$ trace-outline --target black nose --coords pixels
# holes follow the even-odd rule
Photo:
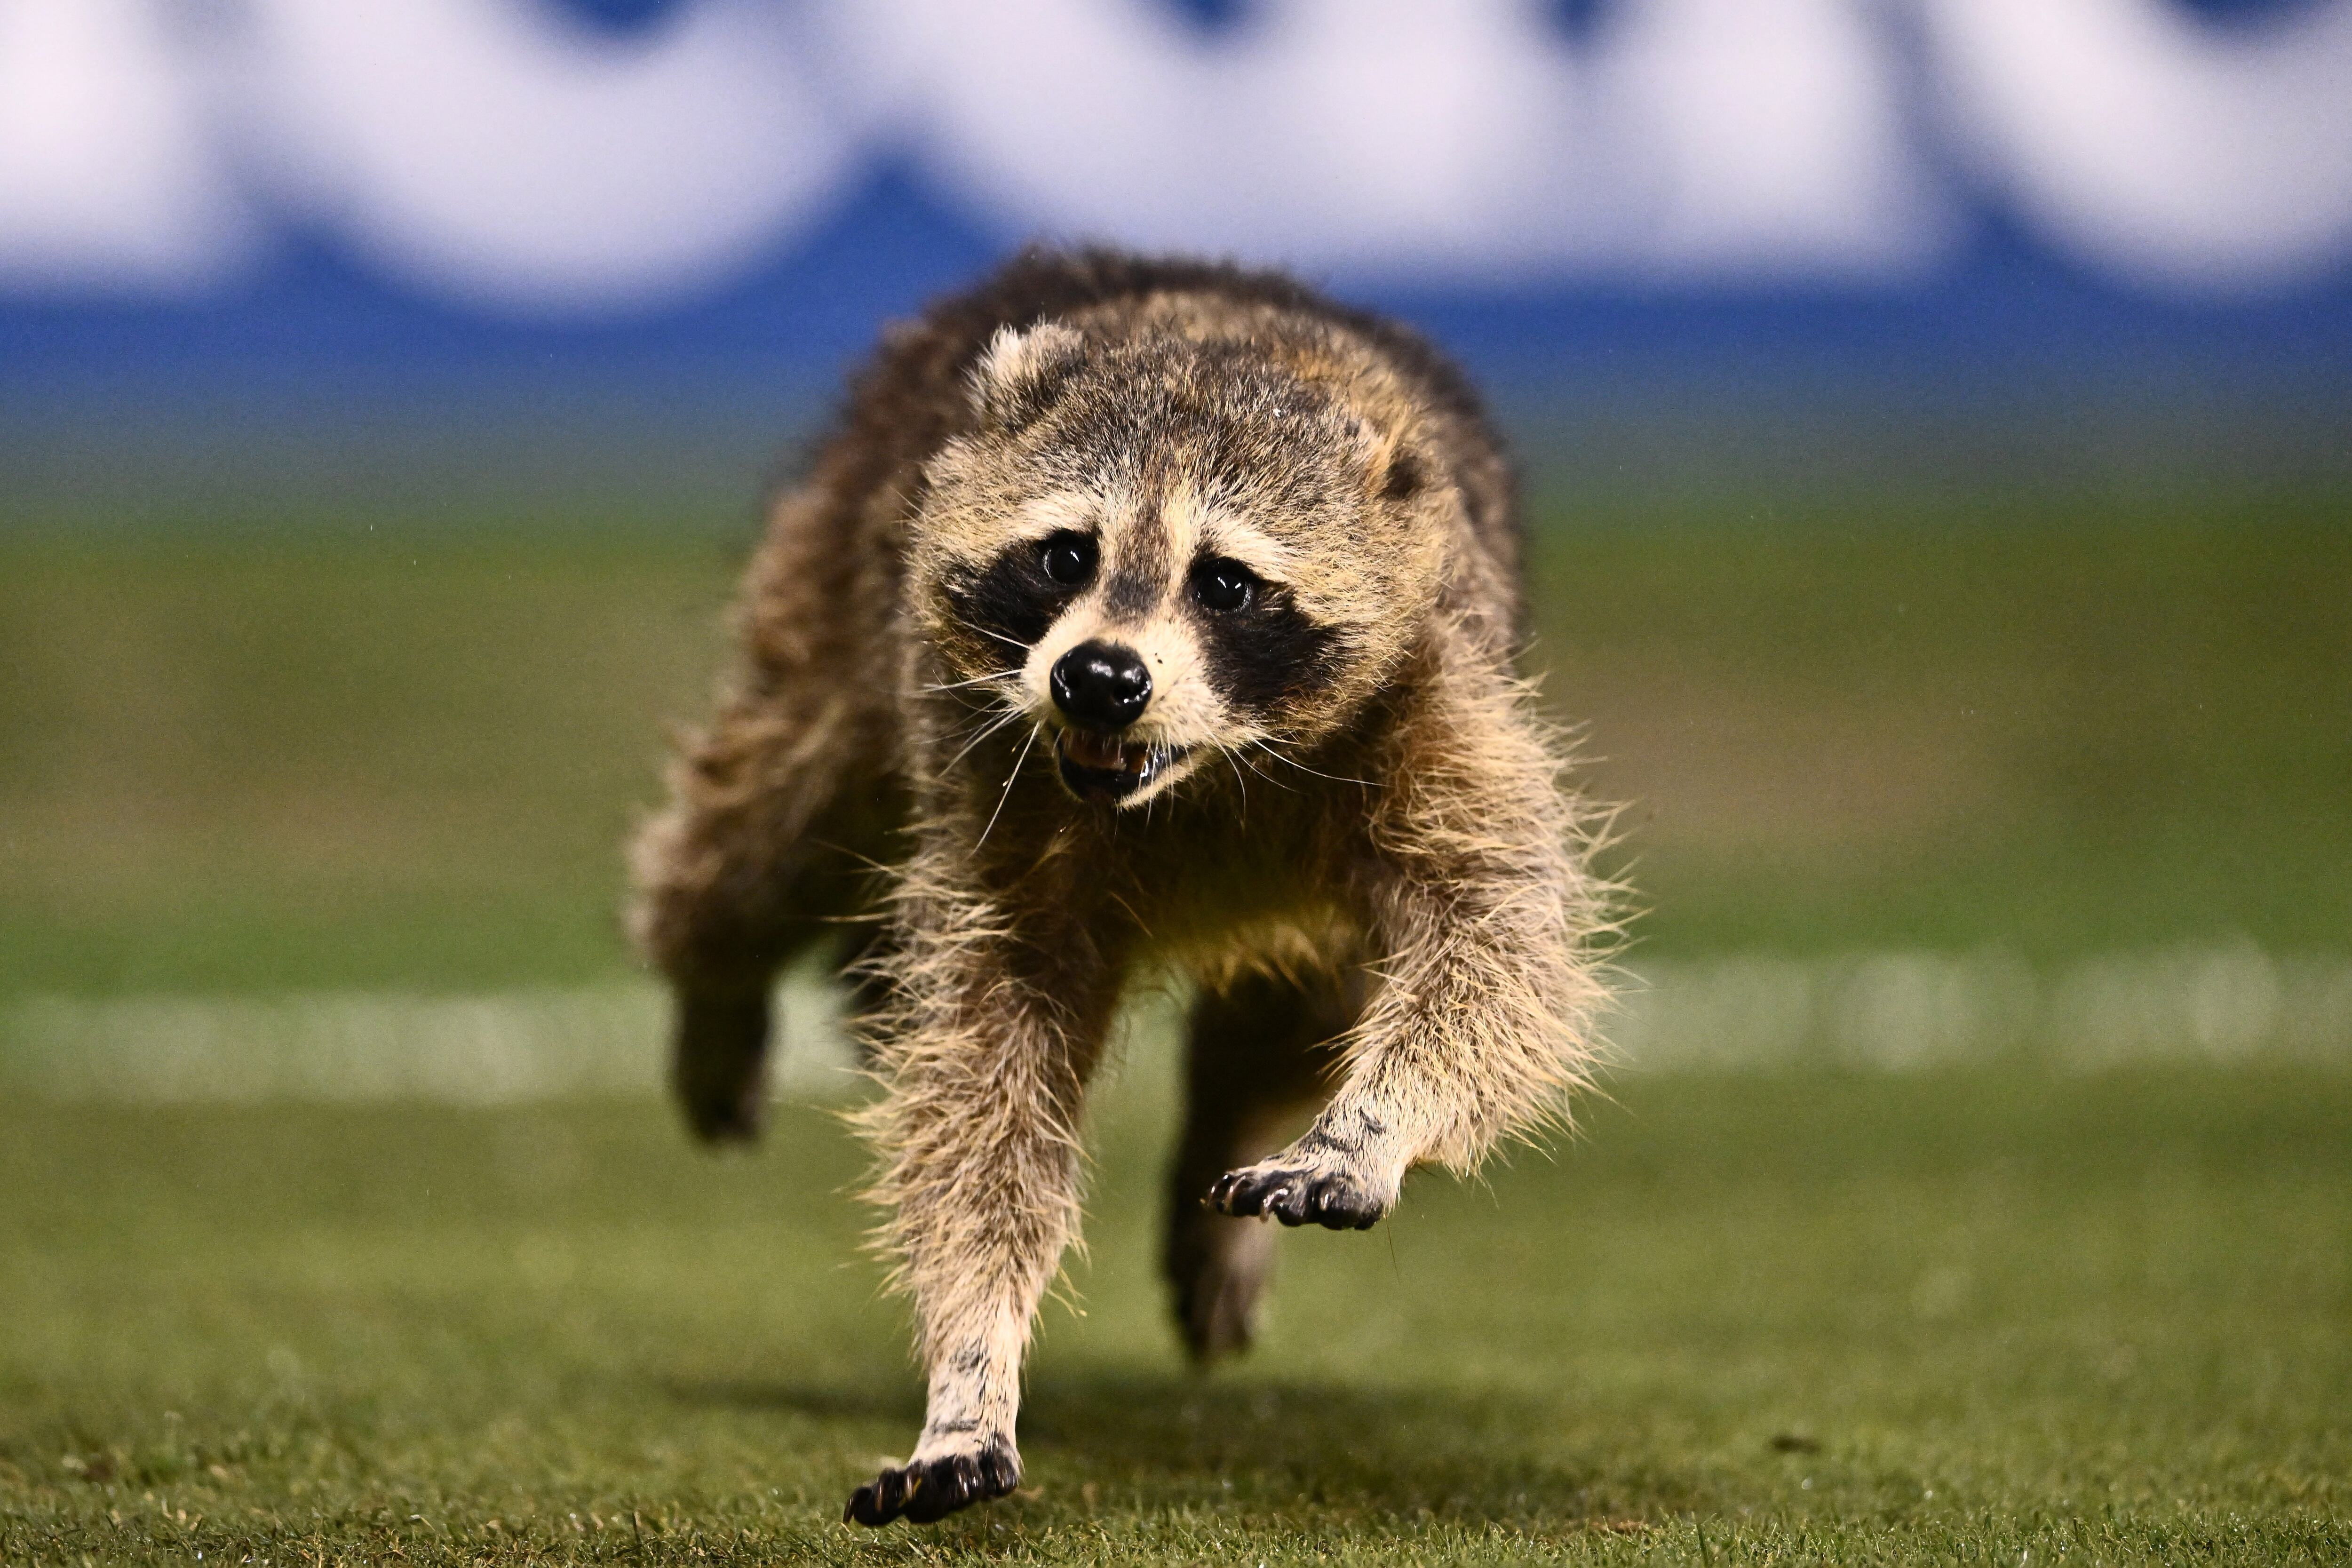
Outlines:
[[[1105,731],[1122,729],[1140,716],[1150,700],[1152,685],[1148,668],[1133,649],[1092,640],[1076,646],[1056,661],[1050,674],[1050,689],[1055,703],[1073,722]]]

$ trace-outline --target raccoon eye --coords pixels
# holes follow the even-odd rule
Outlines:
[[[1256,599],[1260,580],[1243,563],[1229,558],[1217,558],[1199,563],[1192,574],[1193,597],[1205,610],[1222,613],[1244,609]]]
[[[1081,587],[1092,578],[1097,565],[1097,547],[1092,536],[1065,531],[1049,536],[1041,547],[1040,564],[1046,576],[1057,584],[1072,588]]]

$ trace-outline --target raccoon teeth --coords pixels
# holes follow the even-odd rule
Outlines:
[[[1123,744],[1109,739],[1074,731],[1064,733],[1063,752],[1070,761],[1086,767],[1125,773],[1142,772],[1150,756],[1150,748],[1142,744]]]

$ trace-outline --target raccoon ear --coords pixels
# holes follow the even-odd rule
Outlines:
[[[1421,462],[1413,453],[1400,445],[1390,452],[1380,483],[1380,494],[1384,500],[1401,502],[1412,498],[1424,487],[1426,479]]]
[[[1085,341],[1077,330],[1049,321],[1026,329],[1000,328],[976,363],[971,377],[975,409],[986,429],[1013,430],[1034,420],[1047,408],[1083,357]]]
[[[1381,439],[1368,428],[1362,438],[1372,448],[1369,459],[1369,480],[1374,493],[1381,500],[1393,503],[1408,500],[1426,487],[1429,479],[1422,459],[1399,435]]]

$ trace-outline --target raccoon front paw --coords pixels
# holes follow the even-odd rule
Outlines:
[[[1271,1215],[1288,1227],[1315,1223],[1332,1229],[1365,1229],[1375,1224],[1391,1207],[1393,1194],[1382,1195],[1350,1169],[1297,1157],[1302,1151],[1295,1145],[1293,1150],[1219,1178],[1211,1187],[1206,1200],[1212,1207],[1233,1216]]]
[[[976,1450],[912,1459],[906,1466],[882,1470],[874,1481],[856,1488],[845,1509],[844,1521],[877,1528],[902,1517],[913,1523],[930,1523],[971,1504],[1009,1495],[1019,1486],[1022,1471],[1017,1455],[1007,1443],[992,1442]]]

